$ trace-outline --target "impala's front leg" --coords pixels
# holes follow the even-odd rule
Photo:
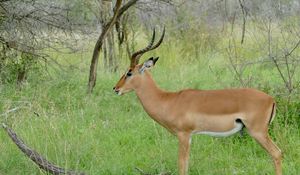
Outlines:
[[[178,158],[179,174],[182,175],[187,175],[188,171],[188,162],[189,158],[190,144],[190,140],[191,134],[189,133],[183,132],[179,132],[178,134],[177,132],[179,146],[178,151],[179,156]]]

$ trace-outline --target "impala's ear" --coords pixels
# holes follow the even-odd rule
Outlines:
[[[159,57],[154,58],[152,57],[150,58],[144,62],[142,66],[139,70],[140,73],[142,73],[147,69],[149,69],[153,67],[159,58]]]

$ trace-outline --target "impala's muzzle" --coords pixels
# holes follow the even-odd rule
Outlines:
[[[118,95],[120,95],[120,90],[115,87],[113,87],[114,92]]]

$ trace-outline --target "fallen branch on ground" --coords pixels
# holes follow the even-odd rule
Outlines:
[[[16,107],[14,108],[9,110],[1,114],[0,115],[0,116],[4,116],[12,112],[14,112],[22,108],[26,108],[24,107]]]
[[[40,167],[39,168],[45,171],[54,175],[66,174],[69,175],[83,175],[85,174],[81,172],[77,172],[70,170],[66,170],[55,165],[50,162],[44,158],[38,153],[34,150],[27,146],[17,135],[14,131],[5,124],[3,123],[2,125],[4,129],[5,129],[9,136],[12,140],[25,155],[29,158],[36,164]]]

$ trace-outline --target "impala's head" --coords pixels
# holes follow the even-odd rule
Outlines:
[[[124,75],[122,75],[120,79],[113,89],[118,95],[122,95],[123,94],[131,91],[135,89],[141,82],[141,81],[144,77],[144,72],[153,67],[158,59],[158,57],[154,58],[152,57],[147,60],[143,63],[139,65],[139,60],[142,55],[147,52],[155,49],[159,47],[163,40],[165,33],[165,29],[164,29],[161,37],[158,42],[154,45],[155,35],[155,30],[153,30],[153,33],[152,38],[150,42],[147,47],[132,54],[129,68],[127,69]]]

